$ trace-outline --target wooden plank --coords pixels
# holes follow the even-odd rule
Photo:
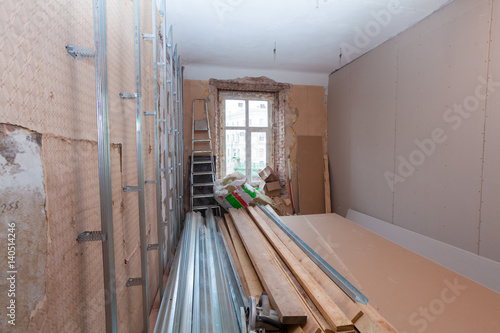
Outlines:
[[[246,281],[245,276],[238,257],[234,248],[234,245],[230,237],[227,229],[223,219],[220,219],[218,222],[219,228],[225,240],[232,259],[236,270],[242,284],[245,293],[248,297],[250,295],[248,285]]]
[[[312,262],[294,242],[290,240],[288,236],[259,208],[255,209],[268,224],[271,228],[289,248],[304,266],[315,274],[312,274],[332,298],[346,314],[350,313],[347,318],[351,318],[357,330],[361,333],[378,333],[382,332],[389,333],[396,333],[397,331],[380,313],[369,304],[365,305],[360,303],[355,303],[343,293],[340,289],[317,265]],[[269,211],[279,218],[275,211],[268,207]],[[346,305],[350,308],[345,308]],[[336,297],[342,297],[339,299]]]
[[[323,167],[323,141],[321,136],[298,136],[298,149],[297,153],[298,171],[299,210],[301,214],[318,214],[325,213],[325,205]]]
[[[277,263],[279,263],[280,267],[287,277],[289,282],[295,290],[308,314],[308,319],[307,323],[302,326],[303,332],[312,333],[320,333],[318,332],[332,333],[334,332],[330,327],[310,298],[297,280],[293,275],[284,262],[281,260]]]
[[[260,216],[278,237],[301,263],[306,270],[310,273],[328,295],[340,308],[353,323],[363,314],[358,305],[345,294],[321,269],[296,245],[260,208],[255,209]]]
[[[356,322],[356,328],[362,333],[376,333],[380,332],[387,333],[395,333],[399,332],[375,309],[369,304],[366,305],[362,304],[358,304],[364,313],[364,315],[360,319],[360,323]]]
[[[327,294],[319,284],[303,266],[300,262],[283,243],[253,207],[248,207],[248,210],[261,230],[293,273],[330,326],[338,331],[345,331],[354,329],[353,323]]]
[[[276,264],[281,270],[286,278],[286,280],[295,291],[308,315],[308,319],[306,323],[300,326],[303,332],[308,333],[319,333],[323,332],[328,333],[333,333],[327,322],[319,312],[307,294],[293,275],[292,273],[277,253],[269,241],[255,223],[252,223],[252,226],[272,257]]]
[[[328,159],[328,155],[324,155],[323,160],[324,158],[324,174],[325,194],[325,211],[326,213],[330,213],[332,212],[331,207],[331,202],[330,185],[329,164]]]
[[[244,277],[248,287],[249,291],[249,295],[257,298],[258,299],[264,290],[264,289],[246,251],[239,235],[235,227],[232,219],[229,214],[225,214],[225,218],[232,241],[238,258],[240,262]]]
[[[307,315],[300,301],[291,288],[284,280],[285,278],[276,266],[272,258],[251,225],[252,221],[240,211],[233,208],[228,210],[250,258],[263,286],[268,294],[270,300],[280,319],[283,324],[304,324],[307,320]]]

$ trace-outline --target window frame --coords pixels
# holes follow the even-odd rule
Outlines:
[[[221,177],[227,176],[227,171],[226,140],[227,130],[245,130],[245,166],[247,182],[254,186],[258,185],[259,182],[253,181],[251,177],[252,171],[252,161],[251,138],[253,132],[258,133],[265,133],[266,141],[266,157],[265,164],[273,168],[274,160],[273,156],[274,144],[273,130],[274,126],[273,122],[274,116],[275,94],[266,92],[250,92],[228,91],[219,91],[220,113],[220,124],[222,140],[220,145],[223,156],[220,164],[221,168]],[[245,106],[245,126],[231,126],[226,124],[226,114],[225,105],[226,100],[242,100]],[[249,112],[250,114],[249,103],[250,100],[262,101],[266,101],[268,105],[268,127],[254,126],[250,126],[250,121]]]

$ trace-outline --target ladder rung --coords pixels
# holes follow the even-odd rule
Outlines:
[[[203,206],[193,206],[192,210],[200,210],[210,208],[219,208],[219,206],[217,205],[207,205]]]
[[[208,139],[194,139],[193,142],[209,142],[212,140]]]
[[[211,150],[193,150],[193,153],[211,153]]]
[[[205,160],[207,161],[193,161],[193,164],[209,164],[213,163],[209,160]]]
[[[212,193],[208,193],[210,194],[197,194],[192,196],[193,199],[198,198],[209,198],[214,196],[214,194]]]
[[[208,182],[206,183],[195,183],[191,185],[194,187],[201,187],[208,186],[212,186],[215,184],[212,182]]]
[[[214,173],[211,171],[200,171],[198,172],[193,172],[193,175],[210,175]]]

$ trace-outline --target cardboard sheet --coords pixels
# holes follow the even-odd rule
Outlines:
[[[314,214],[325,213],[325,199],[323,163],[323,142],[321,136],[298,136],[298,159],[297,157],[298,166],[299,212],[302,214]]]

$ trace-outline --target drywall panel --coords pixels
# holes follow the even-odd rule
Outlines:
[[[493,14],[494,19],[491,31],[491,48],[489,58],[489,74],[490,82],[489,87],[490,91],[487,103],[484,154],[484,162],[482,190],[481,220],[480,231],[479,254],[496,261],[500,263],[500,246],[499,242],[500,234],[500,207],[499,203],[500,193],[500,154],[498,148],[498,144],[500,140],[500,45],[500,8],[500,1],[494,1]]]
[[[329,79],[328,96],[327,107],[328,105],[328,150],[330,170],[331,188],[331,198],[333,211],[340,215],[345,216],[350,206],[350,151],[351,91],[350,84],[352,66],[347,66],[331,75]]]
[[[287,225],[312,248],[352,283],[361,287],[363,292],[368,298],[370,303],[401,333],[420,332],[496,332],[500,324],[500,294],[495,292],[379,236],[368,230],[335,214],[310,215],[282,217],[283,222]]]
[[[294,85],[290,90],[290,100],[289,98],[291,112],[295,115],[295,118],[292,125],[293,133],[297,135],[306,135],[310,136],[315,135],[321,135],[324,139],[326,136],[326,127],[327,117],[326,108],[324,100],[324,91],[323,87],[315,86],[300,86]]]
[[[397,43],[392,40],[373,50],[370,54],[357,59],[351,71],[351,89],[350,154],[350,208],[359,210],[362,212],[381,219],[392,222],[392,207],[393,197],[392,188],[388,186],[385,178],[386,172],[392,172],[394,167],[394,152],[396,104]]]
[[[26,331],[28,326],[30,313],[34,310],[36,305],[44,298],[46,281],[44,271],[47,259],[47,222],[45,206],[44,172],[41,157],[42,143],[41,134],[15,126],[0,123],[0,225],[1,229],[0,233],[4,249],[0,261],[1,270],[0,277],[0,289],[2,304],[3,317],[0,323],[0,332]]]
[[[500,263],[494,261],[422,235],[350,209],[347,215],[347,219],[389,240],[414,252],[447,268],[497,292],[500,293],[500,281],[497,276],[500,276]]]
[[[394,203],[394,223],[400,226],[472,252],[477,253],[481,168],[484,114],[484,99],[476,97],[478,91],[484,93],[484,79],[486,74],[487,47],[489,26],[488,19],[489,5],[485,0],[479,5],[464,12],[452,10],[454,6],[461,6],[462,1],[450,5],[398,37],[397,115],[396,126],[396,165],[394,179],[395,196]]]
[[[307,136],[314,135],[322,137],[323,145],[323,153],[326,153],[327,147],[327,112],[325,102],[325,92],[323,87],[315,86],[293,85],[290,90],[286,100],[280,100],[279,103],[288,103],[285,107],[285,153],[289,153],[290,157],[292,180],[292,194],[296,210],[298,205],[298,167],[297,152],[297,148],[298,136],[303,135]],[[288,175],[288,169],[284,172]]]
[[[322,137],[318,136],[298,136],[298,151],[297,155],[299,179],[298,189],[299,191],[299,210],[300,214],[314,214],[325,213],[325,207],[323,163],[323,145]]]

